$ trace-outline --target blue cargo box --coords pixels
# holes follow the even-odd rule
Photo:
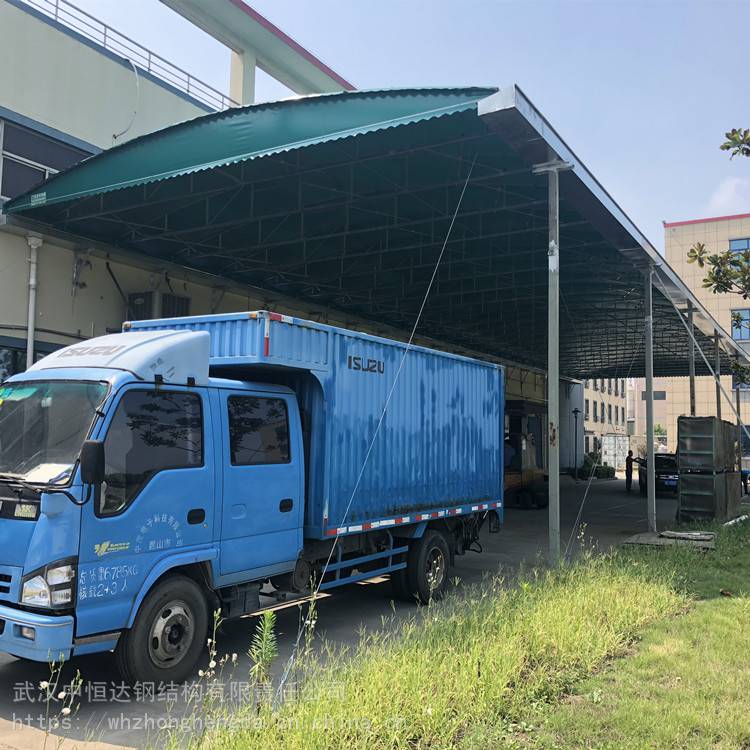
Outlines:
[[[309,455],[305,524],[305,536],[316,538],[480,510],[502,507],[504,414],[504,374],[502,366],[421,347],[412,347],[405,356],[406,344],[266,311],[125,323],[125,330],[165,329],[209,331],[211,337],[210,356],[211,375],[251,381],[271,381],[287,384],[296,391],[303,415],[303,425],[309,425],[306,444]],[[365,464],[366,455],[400,366],[401,370],[384,419]]]

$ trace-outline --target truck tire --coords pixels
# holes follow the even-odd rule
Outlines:
[[[115,653],[117,667],[123,679],[130,684],[137,683],[182,682],[195,672],[198,661],[205,645],[208,632],[209,611],[205,593],[193,579],[180,575],[175,575],[164,579],[147,594],[140,607],[132,628],[123,632],[118,642]]]
[[[447,541],[441,533],[432,529],[428,529],[422,538],[414,542],[409,551],[406,575],[407,593],[411,599],[426,604],[433,600],[441,600],[447,586],[450,561],[450,553]]]

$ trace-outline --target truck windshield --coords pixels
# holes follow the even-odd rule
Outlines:
[[[71,381],[32,381],[0,384],[0,478],[10,477],[36,484],[64,484],[69,481],[83,443],[87,436],[97,409],[107,394],[107,383]]]

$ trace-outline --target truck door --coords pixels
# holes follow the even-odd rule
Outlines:
[[[77,601],[77,636],[123,628],[136,596],[149,573],[165,558],[212,542],[214,520],[215,470],[209,399],[205,390],[184,387],[135,385],[124,389],[110,409],[99,437],[104,440],[106,465],[105,480],[98,497],[83,506]]]
[[[255,575],[271,575],[293,568],[302,546],[304,460],[297,404],[293,395],[264,392],[236,391],[221,391],[220,399],[224,440],[223,471],[223,504],[220,549],[220,571],[222,575],[253,571]]]

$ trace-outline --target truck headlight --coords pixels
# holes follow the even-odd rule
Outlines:
[[[30,606],[45,607],[50,607],[50,590],[48,584],[42,576],[36,576],[24,582],[21,602]]]
[[[76,562],[72,560],[61,560],[34,571],[24,577],[22,589],[21,603],[28,606],[44,608],[67,608],[71,606],[74,600],[74,595],[76,568]]]

